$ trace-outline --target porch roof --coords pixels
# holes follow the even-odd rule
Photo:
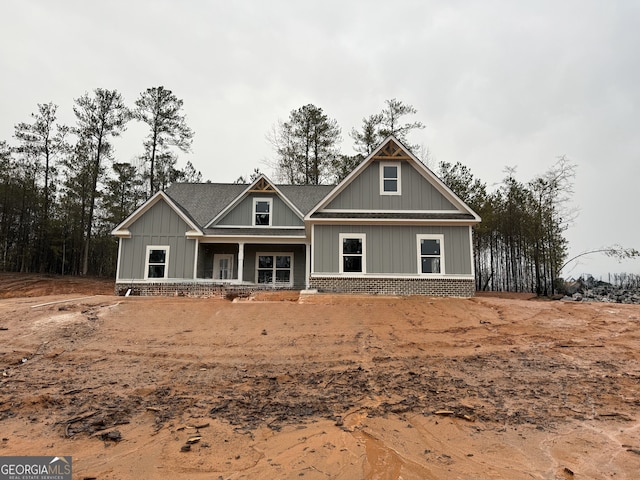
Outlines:
[[[472,221],[476,218],[470,213],[452,211],[451,213],[439,212],[414,212],[416,213],[406,212],[399,213],[393,212],[328,212],[316,212],[311,215],[311,219],[357,219],[364,220],[368,219],[375,220],[390,219],[407,220],[467,220]]]
[[[306,238],[305,228],[240,228],[219,228],[208,228],[204,230],[205,236],[243,237],[299,237],[302,239]]]

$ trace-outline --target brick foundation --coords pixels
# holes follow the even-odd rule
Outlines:
[[[438,296],[471,297],[475,296],[475,284],[474,279],[420,278],[383,278],[351,277],[337,276],[333,277],[311,277],[310,288],[323,292],[387,295],[415,295]],[[274,290],[274,288],[255,285],[224,285],[205,282],[142,282],[138,283],[116,283],[115,288],[115,295],[125,295],[130,288],[130,295],[137,296],[178,296],[208,298],[221,298],[246,297],[257,291]]]
[[[115,295],[121,296],[126,294],[129,289],[131,289],[130,295],[135,296],[179,296],[203,298],[223,298],[246,297],[257,291],[274,290],[277,288],[254,285],[224,285],[205,282],[156,282],[148,283],[116,283],[115,288]],[[287,286],[287,290],[292,289]]]
[[[438,296],[471,297],[475,296],[475,279],[419,278],[383,278],[349,277],[335,276],[337,277],[311,277],[310,288],[316,289],[320,292],[331,292],[388,295],[415,295]]]

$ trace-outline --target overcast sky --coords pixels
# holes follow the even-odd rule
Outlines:
[[[29,120],[38,103],[56,102],[61,123],[74,124],[73,100],[97,87],[119,90],[130,107],[145,88],[163,85],[182,99],[189,124],[196,133],[191,154],[180,154],[181,167],[189,159],[207,180],[229,183],[258,167],[268,175],[272,151],[264,136],[279,119],[286,120],[290,111],[310,102],[320,107],[343,128],[343,153],[354,154],[348,131],[361,125],[362,118],[383,109],[385,99],[396,98],[415,107],[426,129],[413,134],[410,140],[430,148],[433,170],[439,161],[461,162],[489,186],[499,184],[507,167],[516,167],[516,177],[524,182],[552,167],[561,154],[578,166],[573,200],[580,213],[567,233],[570,257],[591,249],[617,244],[640,249],[639,185],[640,181],[640,2],[632,0],[518,1],[297,1],[176,1],[146,0],[106,1],[0,0],[0,139],[13,143],[14,124]],[[619,263],[597,254],[571,264],[564,274],[576,276],[588,272],[606,277],[607,272],[640,273],[640,260]],[[132,122],[124,135],[115,142],[117,161],[130,161],[141,152],[145,128]]]

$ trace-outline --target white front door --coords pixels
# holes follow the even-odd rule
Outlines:
[[[213,279],[225,280],[234,278],[233,275],[233,254],[214,254]]]

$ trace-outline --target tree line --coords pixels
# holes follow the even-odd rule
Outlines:
[[[118,242],[109,233],[150,196],[177,181],[200,182],[203,176],[188,162],[184,169],[177,168],[177,151],[189,152],[194,133],[188,126],[182,110],[183,104],[168,88],[156,87],[143,91],[132,108],[128,108],[117,91],[97,89],[76,99],[74,105],[76,125],[68,126],[56,124],[57,105],[39,104],[30,121],[15,125],[15,146],[0,140],[0,271],[10,271],[113,276],[115,272]],[[451,189],[482,217],[482,223],[473,229],[476,290],[529,291],[544,295],[554,293],[557,278],[566,258],[567,244],[564,234],[574,215],[569,205],[576,166],[561,156],[552,168],[528,182],[518,181],[513,170],[508,170],[501,184],[492,190],[461,163],[440,162],[436,172]],[[409,143],[409,133],[426,127],[421,121],[406,120],[417,113],[415,108],[396,99],[386,100],[381,111],[363,118],[361,126],[348,131],[356,152],[350,155],[341,152],[342,130],[320,107],[310,104],[291,111],[286,121],[278,121],[266,136],[275,153],[271,165],[276,181],[292,184],[336,184],[344,178],[389,135],[393,134],[423,162],[427,162],[429,153],[425,146]],[[113,161],[112,140],[121,134],[132,119],[148,125],[138,165]],[[247,180],[251,181],[261,173],[257,168]],[[242,175],[236,182],[247,183]]]
[[[526,183],[516,180],[514,169],[508,169],[502,183],[492,191],[465,166],[460,163],[453,164],[445,162],[439,163],[439,176],[455,193],[482,217],[482,221],[473,231],[476,290],[534,292],[540,295],[550,295],[557,291],[560,272],[567,254],[568,245],[564,233],[577,214],[570,204],[576,167],[565,156],[561,156],[551,168]]]
[[[336,120],[331,118],[319,107],[309,104],[291,111],[287,121],[278,121],[267,135],[267,139],[273,148],[276,159],[270,164],[278,180],[290,184],[337,184],[344,178],[389,135],[394,135],[418,156],[423,155],[423,147],[408,143],[408,134],[414,130],[426,128],[420,121],[407,121],[404,117],[416,114],[417,110],[412,106],[394,98],[385,101],[385,105],[380,112],[363,118],[361,129],[354,128],[348,133],[353,140],[356,153],[352,155],[345,154],[340,151],[340,145],[342,141],[342,131]],[[254,175],[260,172],[255,170]],[[245,177],[240,177],[241,182]]]
[[[508,170],[500,186],[492,190],[461,163],[440,162],[436,173],[454,192],[482,217],[482,223],[474,229],[474,266],[477,290],[486,290],[535,292],[541,295],[553,294],[558,287],[557,280],[567,254],[567,240],[563,235],[575,215],[570,206],[575,169],[565,156],[559,158],[555,165],[529,182],[520,182],[515,175],[515,169]],[[277,123],[268,137],[276,154],[275,170],[281,180],[296,184],[337,183],[347,175],[389,135],[393,134],[422,161],[427,163],[429,151],[420,145],[409,143],[408,136],[413,130],[425,128],[423,123],[418,121],[406,121],[406,117],[417,113],[415,108],[396,99],[386,100],[382,111],[363,118],[361,127],[352,129],[349,134],[355,145],[356,155],[343,155],[338,148],[341,138],[341,130],[335,120],[329,118],[319,107],[307,105],[291,112],[287,121]]]
[[[201,175],[189,162],[184,169],[177,168],[177,151],[189,152],[194,133],[187,125],[182,102],[171,91],[161,86],[143,90],[133,107],[126,106],[119,91],[98,88],[75,99],[73,107],[76,122],[73,126],[57,124],[57,105],[51,103],[39,104],[29,121],[15,124],[14,145],[0,140],[0,271],[32,272],[80,275],[114,275],[118,245],[110,235],[111,230],[137,208],[147,198],[175,181],[201,181]],[[121,135],[131,120],[143,122],[148,128],[148,134],[142,141],[142,151],[136,165],[114,161],[113,139]]]

